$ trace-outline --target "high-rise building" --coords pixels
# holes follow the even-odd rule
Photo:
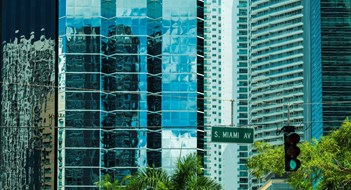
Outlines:
[[[1,177],[0,184],[1,188],[38,189],[45,187],[63,189],[95,189],[95,183],[106,173],[117,179],[136,172],[140,168],[149,166],[162,167],[168,172],[172,172],[179,157],[195,152],[203,156],[204,146],[204,34],[203,0],[89,0],[29,1],[1,1],[1,38],[3,42],[1,48],[1,108],[0,149]]]
[[[204,47],[205,52],[204,57],[204,83],[205,109],[204,114],[205,118],[206,136],[205,140],[206,144],[206,151],[204,160],[205,166],[205,174],[215,180],[223,186],[223,177],[222,166],[223,160],[222,155],[224,147],[219,143],[211,143],[211,128],[214,126],[218,126],[227,121],[222,121],[224,112],[225,114],[222,104],[227,102],[223,101],[223,84],[222,71],[223,67],[222,58],[222,43],[221,39],[222,35],[222,17],[221,13],[222,9],[221,4],[222,0],[206,0],[204,7],[205,12],[204,14],[205,26],[204,37],[205,43]],[[229,100],[232,99],[230,96]]]
[[[351,2],[343,1],[313,0],[309,1],[293,0],[286,1],[282,0],[253,0],[250,2],[249,21],[250,25],[249,30],[249,87],[249,112],[250,124],[255,124],[255,140],[267,142],[273,145],[282,144],[282,135],[276,135],[277,129],[290,124],[296,126],[301,136],[306,140],[313,138],[318,138],[341,126],[341,124],[350,113],[350,98],[351,92],[348,86],[350,65],[348,61],[350,55],[349,51],[350,41],[349,35],[351,26],[348,17],[351,10]],[[260,185],[255,178],[250,188],[256,189]]]
[[[351,111],[350,107],[351,101],[351,88],[348,86],[351,79],[350,73],[351,65],[349,60],[351,55],[350,51],[351,45],[351,37],[350,39],[351,27],[350,17],[351,9],[351,2],[346,0],[344,1],[335,1],[321,0],[319,1],[313,1],[311,6],[315,6],[315,9],[311,9],[317,24],[316,30],[310,34],[317,39],[311,44],[318,47],[319,55],[315,57],[320,59],[316,63],[316,71],[314,78],[319,79],[314,81],[315,86],[319,85],[317,89],[320,89],[315,94],[319,95],[319,103],[315,105],[320,105],[315,109],[323,114],[315,115],[315,117],[320,117],[315,124],[312,125],[312,138],[318,138],[328,133],[332,130],[339,128],[346,117],[351,115]]]
[[[56,1],[40,0],[31,1],[23,0],[14,0],[12,1],[1,1],[0,6],[0,10],[1,30],[0,35],[2,43],[0,50],[0,57],[1,62],[0,67],[0,108],[1,112],[0,123],[0,189],[27,189],[31,190],[42,189],[54,189],[55,185],[55,133],[56,119],[55,100],[56,56],[55,52],[56,36]]]
[[[258,125],[253,125],[255,130],[255,141],[261,141],[269,143],[272,145],[278,145],[283,143],[283,136],[276,134],[277,129],[281,128],[285,125],[295,125],[299,134],[304,138],[304,124],[311,120],[309,102],[311,88],[310,83],[310,51],[309,2],[298,0],[257,0],[250,1],[248,18],[249,18],[248,58],[249,70],[249,123]],[[248,188],[257,189],[264,183],[258,179],[253,179]]]
[[[222,185],[223,189],[245,189],[248,185],[248,172],[245,166],[248,156],[248,148],[245,144],[217,143],[211,142],[211,128],[216,126],[237,127],[247,124],[247,60],[247,7],[246,1],[216,0],[205,1],[205,48],[206,52],[205,57],[205,125],[207,128],[207,143],[205,160],[206,174]]]
[[[322,74],[321,51],[321,19],[320,0],[312,0],[310,4],[310,28],[309,32],[313,35],[310,35],[311,49],[309,55],[311,55],[310,60],[311,61],[309,70],[311,71],[310,74],[311,92],[308,98],[308,102],[311,102],[310,106],[307,105],[306,107],[311,109],[309,122],[310,123],[306,123],[306,140],[311,140],[311,138],[315,138],[319,139],[323,134],[323,117],[324,111],[323,113],[322,95],[323,97],[322,88]]]
[[[265,123],[266,125],[260,126],[255,129],[255,140],[261,140],[275,144],[280,144],[283,138],[275,135],[277,127],[282,127],[281,123],[286,122],[288,117],[288,110],[290,110],[290,117],[291,123],[303,123],[303,108],[304,98],[303,100],[304,85],[303,80],[304,52],[303,7],[301,0],[293,1],[254,1],[250,6],[250,15],[251,19],[249,57],[250,67],[250,123]]]
[[[72,189],[77,188],[92,189],[103,174],[107,173],[118,179],[136,172],[138,168],[150,166],[162,167],[171,173],[177,158],[198,150],[201,154],[203,150],[203,23],[203,1],[191,0],[98,0],[94,1],[78,0],[60,0],[59,5],[59,89],[58,100],[59,120],[58,143],[58,188]]]
[[[235,85],[236,95],[236,108],[235,117],[238,127],[246,127],[251,128],[252,126],[248,124],[248,88],[249,90],[248,81],[248,17],[248,8],[249,4],[247,0],[240,0],[236,5],[234,15],[236,15],[235,29],[234,30],[236,33],[235,44],[234,48],[236,57],[235,72],[236,81]],[[237,177],[238,184],[238,190],[244,190],[248,189],[249,185],[249,172],[246,165],[249,155],[251,149],[251,145],[239,145],[238,150],[238,179]]]

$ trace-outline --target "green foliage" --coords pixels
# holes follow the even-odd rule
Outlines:
[[[315,185],[317,189],[348,189],[351,185],[351,140],[350,136],[351,132],[351,122],[347,119],[341,127],[340,129],[334,131],[328,135],[322,137],[319,141],[315,140],[311,142],[303,142],[298,145],[301,149],[301,153],[298,158],[301,162],[301,167],[295,172],[291,172],[288,176],[289,183],[296,189],[313,189],[313,185]],[[283,146],[278,146],[272,147],[265,143],[258,142],[254,144],[258,152],[257,155],[250,158],[247,165],[251,169],[253,174],[257,177],[262,177],[266,172],[271,172],[277,175],[281,176],[285,173],[284,168],[284,150]]]
[[[183,158],[179,158],[177,164],[175,171],[171,176],[167,174],[164,170],[160,168],[156,168],[152,167],[141,170],[132,176],[128,176],[127,178],[129,182],[124,188],[117,182],[117,186],[114,186],[111,180],[109,174],[105,175],[103,181],[96,183],[98,186],[103,188],[103,190],[118,190],[122,189],[127,190],[220,190],[222,189],[220,185],[211,179],[202,175],[203,174],[202,167],[201,159],[195,154],[191,154]]]
[[[150,168],[146,168],[142,170],[141,170],[135,175],[131,178],[130,182],[127,186],[126,189],[134,190],[141,189],[150,189],[167,190],[170,185],[170,178],[167,173],[163,170],[162,169]]]
[[[117,179],[113,181],[112,180],[109,174],[105,174],[102,180],[102,181],[97,182],[95,183],[97,187],[99,187],[103,189],[104,190],[120,190],[124,189],[122,187],[123,182],[129,178],[130,178],[130,176],[126,176],[121,182],[120,184],[119,181]]]
[[[172,188],[170,189],[179,190],[205,190],[209,189],[214,190],[220,190],[221,186],[217,183],[211,179],[202,175],[203,173],[202,168],[201,170],[202,165],[200,157],[195,154],[191,154],[182,159],[178,159],[177,166],[175,172],[171,178],[172,180]]]
[[[185,189],[185,187],[189,185],[189,183],[193,182],[197,177],[198,176],[202,174],[201,165],[202,167],[201,161],[197,156],[196,154],[191,154],[186,157],[181,159],[178,159],[176,171],[172,177],[172,184],[175,189]]]

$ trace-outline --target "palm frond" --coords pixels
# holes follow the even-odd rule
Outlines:
[[[176,189],[184,189],[186,185],[186,182],[190,180],[198,175],[202,174],[201,166],[202,168],[201,159],[196,155],[198,154],[192,153],[194,154],[190,154],[185,157],[181,158],[178,159],[177,166],[175,172],[172,177],[172,186]]]
[[[167,173],[163,170],[162,169],[150,168],[145,168],[137,173],[135,176],[131,177],[131,182],[127,185],[127,189],[142,190],[150,188],[156,188],[157,186],[162,184],[164,186],[169,187],[170,185],[170,178]]]
[[[196,182],[194,187],[188,189],[201,190],[221,190],[222,188],[220,184],[219,184],[215,181],[207,177],[203,176],[199,176],[196,178]]]

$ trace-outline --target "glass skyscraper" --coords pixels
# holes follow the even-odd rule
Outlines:
[[[348,86],[350,79],[349,73],[351,66],[348,61],[350,56],[350,39],[348,35],[351,31],[351,24],[349,16],[351,9],[351,1],[344,1],[314,0],[310,2],[310,29],[311,63],[308,69],[311,70],[310,78],[311,88],[311,95],[309,100],[311,109],[310,115],[311,119],[306,128],[308,138],[319,138],[333,130],[339,128],[348,115],[350,117],[350,98],[351,90]]]
[[[94,183],[107,173],[118,179],[136,172],[138,168],[150,166],[162,167],[171,173],[178,157],[197,151],[202,152],[203,146],[203,2],[194,0],[89,0],[59,0],[59,60],[58,81],[59,85],[58,102],[59,119],[58,144],[58,187],[68,189],[94,189]]]
[[[55,108],[56,91],[54,87],[56,76],[56,56],[55,52],[56,36],[56,2],[48,0],[38,0],[32,1],[22,0],[0,1],[1,42],[0,51],[1,62],[0,67],[0,143],[0,189],[26,189],[30,190],[43,189],[55,189],[55,138],[56,112]]]
[[[351,115],[351,90],[350,86],[351,76],[351,65],[350,61],[351,55],[351,20],[350,16],[351,12],[351,0],[345,0],[333,1],[327,0],[320,0],[321,30],[321,62],[322,84],[323,118],[323,133],[324,135],[330,132],[331,130],[339,128],[346,117]]]

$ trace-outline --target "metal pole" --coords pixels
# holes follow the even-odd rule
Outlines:
[[[234,124],[234,118],[233,120],[234,116],[234,99],[231,99],[231,125],[233,128]]]
[[[288,103],[288,126],[290,126],[290,103]]]

